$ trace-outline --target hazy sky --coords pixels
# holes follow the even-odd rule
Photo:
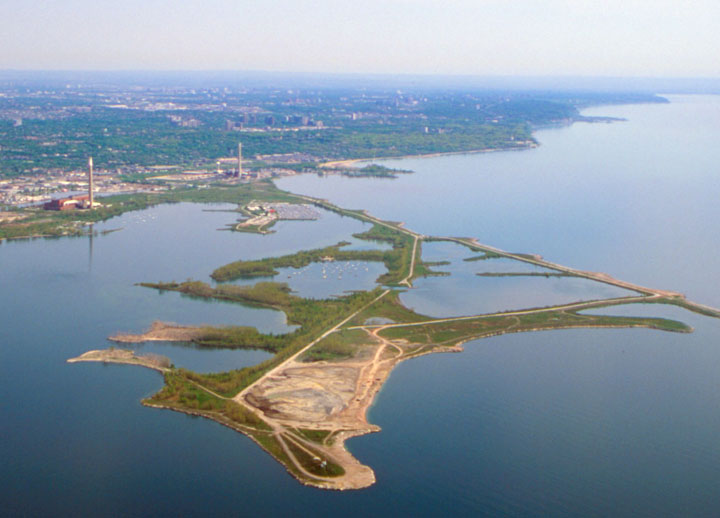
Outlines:
[[[720,77],[720,0],[202,0],[0,0],[0,69],[201,69],[333,72],[504,75],[563,75]]]

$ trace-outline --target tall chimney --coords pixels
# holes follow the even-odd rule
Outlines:
[[[89,190],[89,208],[93,208],[94,201],[93,186],[93,160],[90,156],[88,160]]]

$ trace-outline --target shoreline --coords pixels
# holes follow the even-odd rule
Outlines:
[[[429,239],[453,241],[476,250],[493,252],[523,262],[540,263],[562,271],[571,271],[595,281],[640,289],[644,296],[573,303],[562,307],[534,308],[506,313],[391,323],[380,325],[352,325],[351,319],[378,302],[389,290],[349,315],[343,315],[339,323],[243,388],[233,396],[223,396],[190,378],[189,382],[215,397],[234,402],[260,419],[269,429],[236,423],[221,413],[182,406],[144,401],[145,406],[168,409],[208,418],[250,437],[284,467],[288,473],[305,485],[325,489],[345,490],[369,487],[376,481],[373,470],[355,458],[345,444],[348,439],[378,431],[380,427],[369,423],[367,415],[395,366],[403,361],[434,353],[463,351],[466,342],[513,333],[548,330],[602,328],[643,328],[692,333],[692,328],[670,329],[648,322],[599,323],[590,318],[584,322],[557,322],[523,327],[520,322],[504,324],[499,328],[469,330],[452,339],[434,341],[429,333],[427,341],[413,341],[412,335],[397,334],[387,338],[379,334],[390,328],[442,325],[452,321],[479,320],[485,317],[515,316],[615,304],[650,301],[672,303],[681,294],[636,286],[599,273],[576,270],[527,254],[512,254],[480,243],[474,238],[431,238]],[[355,348],[349,356],[314,362],[305,362],[300,355],[329,335],[360,328],[369,336],[364,340],[355,338]],[[144,334],[117,334],[110,339],[124,342],[161,341],[188,341],[197,336],[201,328],[156,322]],[[91,351],[67,362],[86,361],[110,362],[146,366],[162,372],[169,372],[148,359],[136,356],[133,351],[111,349],[104,351]],[[350,216],[382,224],[414,238],[412,257],[415,258],[418,241],[425,238],[397,224],[378,220],[364,211]],[[343,469],[341,475],[324,475],[311,460],[309,468],[307,454],[318,463],[322,460]],[[261,443],[266,433],[278,447],[276,451]],[[412,261],[405,279],[409,288],[415,268]],[[300,197],[318,203],[317,198]],[[308,436],[302,430],[317,432]],[[332,210],[343,210],[329,203]]]
[[[351,168],[356,162],[371,162],[385,160],[414,159],[415,158],[428,158],[458,155],[468,155],[497,152],[510,151],[520,151],[537,148],[540,144],[536,142],[520,146],[501,148],[491,148],[461,151],[439,152],[429,153],[391,156],[358,158],[352,159],[346,159],[324,162],[318,165],[319,168]]]
[[[421,351],[382,360],[377,370],[364,372],[357,379],[353,396],[348,404],[335,416],[328,416],[328,420],[321,423],[306,422],[290,418],[268,418],[263,410],[258,408],[244,398],[243,405],[252,408],[255,413],[259,412],[273,430],[262,432],[236,423],[221,414],[151,402],[147,398],[141,401],[141,405],[151,408],[168,410],[209,419],[246,436],[282,466],[288,474],[305,486],[339,491],[368,488],[377,481],[374,470],[357,459],[346,446],[347,440],[382,431],[380,426],[369,423],[367,413],[374,404],[395,367],[405,361],[437,353],[462,353],[468,342],[515,333],[576,329],[626,329],[635,328],[660,329],[652,325],[640,324],[614,325],[608,324],[588,324],[520,329],[509,329],[494,331],[448,346],[436,345]],[[331,431],[332,444],[311,443],[315,449],[344,468],[345,474],[337,477],[329,478],[312,476],[297,465],[290,466],[253,435],[257,433],[277,434],[280,428]],[[102,351],[89,351],[75,358],[68,359],[67,363],[86,362],[113,363],[146,367],[164,374],[172,369],[159,367],[137,356],[131,351],[110,349]],[[295,361],[286,367],[288,371],[304,367],[310,369],[330,368],[345,365],[345,361],[304,363]],[[389,340],[377,336],[380,342],[377,349],[383,349]],[[287,377],[287,372],[279,372],[279,377]],[[677,332],[690,333],[691,329]],[[299,438],[292,434],[293,440]]]
[[[314,483],[300,477],[294,472],[271,451],[249,432],[245,430],[239,425],[226,418],[199,410],[178,408],[173,406],[150,403],[146,400],[142,400],[141,403],[144,407],[160,410],[168,410],[195,417],[202,417],[208,419],[228,428],[245,436],[257,445],[267,454],[282,466],[289,475],[302,484],[308,487],[333,490],[343,490],[342,488],[338,488],[323,484],[324,479],[317,479],[320,483]]]
[[[202,335],[202,328],[198,326],[184,326],[172,323],[159,321],[154,321],[149,329],[143,333],[138,334],[126,333],[119,333],[109,337],[108,340],[119,343],[139,343],[155,341],[190,342]]]
[[[145,406],[163,408],[208,418],[249,436],[304,485],[325,489],[364,489],[377,481],[372,468],[361,463],[345,445],[348,439],[381,430],[369,423],[367,415],[396,365],[405,360],[438,352],[461,352],[467,342],[506,334],[547,330],[605,328],[645,328],[688,333],[693,329],[681,322],[637,317],[587,316],[575,314],[572,310],[629,303],[652,302],[681,305],[687,309],[692,305],[679,293],[643,287],[616,279],[604,273],[582,271],[547,261],[536,255],[510,253],[481,243],[475,238],[462,238],[423,236],[399,224],[378,219],[365,211],[350,211],[316,198],[293,194],[292,196],[357,219],[385,227],[402,236],[410,258],[399,275],[407,274],[399,284],[411,287],[415,272],[415,263],[421,242],[439,240],[455,242],[476,251],[491,252],[517,261],[534,264],[638,292],[639,296],[614,298],[498,313],[435,319],[416,314],[398,302],[399,308],[373,306],[391,291],[390,287],[362,306],[333,313],[334,326],[319,334],[308,335],[292,355],[279,357],[277,363],[261,368],[253,379],[222,387],[194,374],[187,376],[180,370],[163,369],[148,359],[136,356],[133,351],[92,351],[67,361],[98,361],[139,365],[178,375],[165,399],[169,404],[144,400]],[[201,328],[156,322],[144,334],[118,334],[110,339],[126,342],[153,340],[188,341],[197,336]],[[331,360],[307,361],[302,355],[334,332],[341,341],[343,332],[351,347],[349,353],[330,355]],[[187,403],[180,389],[173,388],[188,383],[225,403],[208,411]],[[390,316],[397,309],[400,321],[377,326],[362,324],[368,316]],[[384,330],[428,326],[414,334],[405,330],[381,336]],[[489,324],[471,322],[462,328],[461,321],[484,320]],[[355,328],[362,330],[363,337],[351,334]],[[556,312],[543,318],[536,317],[546,312]],[[245,416],[249,412],[255,415],[250,421]],[[710,315],[720,317],[720,309]],[[519,314],[529,317],[521,321]]]
[[[166,357],[158,355],[136,355],[134,351],[125,349],[111,349],[101,350],[90,350],[76,357],[67,359],[67,363],[95,362],[100,363],[110,363],[140,366],[154,370],[163,374],[171,370],[170,360]]]
[[[330,161],[321,163],[317,166],[320,170],[325,169],[333,170],[331,168],[344,169],[356,169],[353,165],[359,162],[369,162],[381,160],[391,160],[421,158],[428,158],[458,155],[472,155],[477,154],[509,151],[522,151],[537,148],[540,144],[534,141],[519,146],[481,149],[458,151],[439,152],[391,156],[384,157],[345,159]],[[77,237],[88,235],[82,232],[70,232],[58,234],[49,234],[43,233],[14,236],[8,237],[0,236],[0,243],[15,240],[29,240],[39,238],[46,238]],[[234,229],[238,231],[244,231],[257,232],[263,234],[270,233],[263,229],[275,221],[263,223],[257,230],[243,226],[243,222],[233,225]],[[128,193],[128,195],[145,194],[150,191],[137,191]],[[195,187],[188,190],[197,189]],[[150,204],[147,208],[155,204]],[[309,173],[299,173],[302,174],[311,174]]]

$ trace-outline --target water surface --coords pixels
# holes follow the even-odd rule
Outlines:
[[[720,219],[720,176],[716,165],[720,162],[720,96],[672,96],[670,104],[607,106],[588,109],[584,114],[623,117],[628,121],[609,124],[578,123],[570,127],[544,129],[535,134],[541,145],[532,150],[399,160],[377,161],[387,166],[416,171],[393,181],[351,179],[337,175],[320,178],[311,174],[278,180],[281,188],[325,198],[347,208],[365,208],[378,217],[405,222],[409,228],[430,235],[468,236],[512,252],[539,253],[549,260],[581,269],[601,271],[641,284],[681,291],[699,301],[720,306],[720,286],[718,223]]]
[[[6,515],[111,515],[194,516],[224,514],[383,516],[496,515],[535,516],[712,516],[720,513],[720,386],[720,321],[666,307],[609,308],[607,312],[669,316],[693,325],[694,334],[665,333],[648,329],[552,331],[502,336],[466,344],[465,353],[427,356],[398,365],[368,415],[383,431],[349,441],[352,452],[376,471],[377,485],[359,492],[326,492],[304,487],[246,437],[208,420],[142,407],[138,400],[162,388],[162,377],[150,370],[117,365],[65,364],[66,358],[109,345],[104,338],[119,330],[142,330],[160,315],[181,322],[243,323],[281,331],[288,324],[275,312],[193,300],[134,286],[137,281],[205,280],[218,265],[334,244],[370,226],[327,213],[317,222],[281,222],[269,236],[214,231],[235,219],[231,213],[204,212],[192,204],[175,204],[123,216],[96,228],[124,227],[123,231],[88,239],[35,240],[0,244],[0,387],[2,391],[0,503]],[[633,282],[682,291],[702,302],[719,305],[720,191],[716,164],[720,163],[720,102],[713,97],[682,97],[669,104],[593,108],[586,113],[627,117],[627,123],[581,124],[537,132],[541,147],[526,151],[384,162],[417,171],[394,181],[305,176],[283,179],[279,185],[408,224],[409,228],[428,234],[472,236],[511,251],[540,253],[551,260],[583,269],[604,271]],[[155,350],[182,361],[201,351],[156,343]],[[487,269],[493,261],[466,263],[457,255],[449,268]],[[209,360],[206,369],[254,358]]]
[[[476,261],[465,261],[480,255],[456,243],[442,242],[431,242],[423,245],[422,256],[424,261],[442,261],[450,263],[434,266],[433,270],[446,275],[422,278],[415,281],[413,289],[407,291],[399,297],[403,304],[421,314],[439,318],[470,315],[528,308],[550,306],[575,302],[638,295],[632,291],[578,277],[540,276],[536,274],[552,274],[558,272],[519,261],[503,258],[493,258]],[[477,273],[508,273],[513,274],[524,273],[533,275],[481,276]]]

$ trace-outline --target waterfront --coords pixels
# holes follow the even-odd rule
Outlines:
[[[696,514],[719,509],[714,485],[720,473],[720,451],[715,440],[720,429],[716,373],[720,363],[718,322],[671,308],[656,309],[695,326],[695,335],[677,335],[644,330],[576,330],[505,336],[471,343],[461,355],[435,355],[404,363],[394,372],[369,415],[384,431],[348,442],[353,454],[377,471],[378,485],[358,493],[329,493],[301,487],[248,439],[209,421],[140,407],[139,400],[162,386],[158,374],[127,366],[64,365],[65,358],[95,347],[116,330],[139,330],[169,312],[176,321],[258,322],[259,316],[225,304],[210,304],[131,286],[135,281],[203,278],[215,267],[240,255],[250,258],[333,244],[367,226],[329,214],[317,222],[282,222],[270,237],[212,231],[233,220],[231,213],[205,213],[185,203],[124,216],[123,231],[96,238],[90,263],[87,238],[2,244],[4,316],[3,388],[8,395],[8,419],[3,421],[6,508],[59,513],[91,512],[95,506],[130,514],[262,511],[271,514],[325,510],[351,515],[380,513],[437,514],[449,507],[462,514],[488,512],[530,515],[607,514]],[[626,113],[628,124],[582,125],[539,132],[542,147],[534,151],[400,161],[419,165],[417,174],[392,181],[297,178],[280,183],[310,185],[313,194],[390,219],[403,219],[411,229],[425,233],[477,236],[481,241],[515,251],[543,253],[548,259],[586,269],[603,270],[625,280],[681,291],[717,306],[717,267],[695,271],[717,247],[717,214],[707,202],[718,194],[709,164],[717,163],[710,148],[673,151],[682,164],[670,161],[654,142],[662,137],[679,144],[684,140],[666,133],[679,124],[655,125],[656,119],[670,116],[664,106],[599,107],[598,113]],[[643,157],[662,152],[653,182],[639,180],[635,162],[609,179],[638,188],[619,197],[629,202],[609,209],[613,192],[599,188],[601,170],[624,165],[611,139],[604,146],[605,168],[588,161],[586,182],[576,181],[591,149],[603,148],[592,131],[607,135],[629,129],[637,138],[620,148]],[[543,156],[538,169],[524,173],[538,176],[533,192],[519,184],[511,207],[491,190],[510,190],[511,178],[502,183],[502,167],[508,175],[528,165],[531,157]],[[478,182],[460,193],[440,190],[438,175],[453,175]],[[659,184],[667,189],[655,214],[646,205],[640,219],[634,208]],[[552,179],[572,173],[566,182],[576,190],[548,202],[558,184]],[[575,204],[589,186],[602,210]],[[689,231],[698,246],[671,253],[673,243],[690,243]],[[342,186],[352,184],[353,198],[345,204]],[[427,205],[424,191],[434,192],[439,206]],[[588,234],[573,233],[579,215]],[[677,102],[671,113],[683,113],[690,103]],[[63,293],[64,304],[58,304],[48,293]],[[685,185],[686,198],[676,196],[678,183]],[[145,216],[161,218],[155,229]],[[490,183],[485,175],[489,168],[497,172]],[[679,183],[673,172],[688,170]],[[483,202],[462,204],[482,194]],[[564,162],[557,172],[546,164]],[[44,499],[32,498],[43,488]],[[162,352],[173,358],[172,346]],[[177,250],[177,261],[166,254]]]
[[[278,187],[327,199],[346,208],[364,208],[379,218],[405,222],[408,227],[428,235],[469,236],[511,252],[539,253],[549,260],[573,267],[606,272],[618,278],[644,285],[681,291],[693,300],[720,306],[720,294],[715,288],[720,282],[715,258],[720,257],[720,241],[716,237],[720,211],[720,179],[715,165],[720,162],[720,151],[716,145],[720,115],[720,96],[671,96],[671,104],[610,106],[587,109],[584,114],[623,117],[628,121],[605,124],[576,123],[572,126],[544,129],[535,134],[542,145],[532,150],[384,161],[385,166],[415,170],[414,174],[395,180],[369,179],[359,182],[336,176],[321,179],[310,175],[278,180]]]

